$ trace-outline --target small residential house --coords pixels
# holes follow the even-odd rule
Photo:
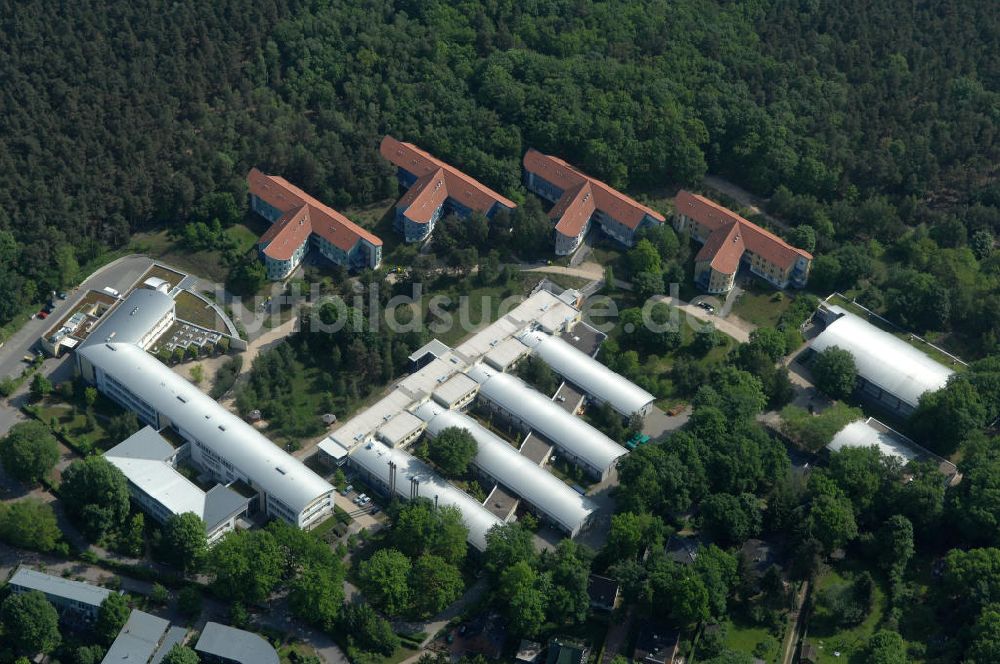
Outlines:
[[[806,285],[813,255],[789,244],[779,237],[705,197],[682,190],[675,199],[674,227],[680,232],[686,232],[703,245],[695,259],[695,283],[709,293],[718,294],[729,292],[734,287],[736,274],[742,265],[752,273],[778,288],[783,289],[791,286],[800,288]]]
[[[647,620],[640,624],[632,659],[635,664],[673,664],[678,657],[680,646],[680,635],[677,630],[667,628],[661,624]]]
[[[581,172],[560,158],[529,149],[523,159],[525,185],[527,189],[554,204],[548,215],[554,224],[554,242],[556,255],[571,255],[579,246],[592,224],[596,223],[610,237],[628,247],[635,245],[636,235],[641,228],[664,223],[664,216],[604,183]]]
[[[395,229],[402,234],[407,243],[422,241],[430,236],[437,221],[447,214],[454,214],[464,219],[477,212],[490,219],[500,210],[510,211],[516,208],[516,204],[473,178],[415,146],[387,135],[381,141],[380,154],[388,161],[397,167],[397,174],[400,187],[408,191],[396,203]]]
[[[214,622],[207,622],[194,648],[203,662],[210,664],[279,664],[279,656],[267,640],[257,634]]]

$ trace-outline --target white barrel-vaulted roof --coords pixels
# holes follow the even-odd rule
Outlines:
[[[137,346],[130,343],[98,343],[84,346],[78,353],[169,420],[176,428],[199,441],[215,454],[233,464],[263,492],[279,500],[298,514],[319,498],[332,492],[333,487],[297,459],[285,452],[240,418],[231,413],[196,387]]]
[[[504,522],[480,503],[442,478],[427,465],[403,450],[389,447],[376,441],[371,441],[354,448],[350,453],[351,462],[378,478],[386,487],[390,486],[391,469],[389,465],[391,461],[396,465],[395,492],[404,499],[410,499],[411,479],[418,480],[418,496],[432,500],[436,499],[439,506],[450,505],[456,507],[461,513],[463,522],[468,529],[468,542],[478,550],[484,551],[486,547],[486,534],[493,527]]]
[[[612,467],[616,459],[626,454],[627,450],[587,423],[570,413],[554,402],[516,377],[509,374],[498,372],[478,363],[467,374],[480,383],[480,395],[491,401],[535,431],[595,469],[602,472]]]
[[[577,534],[595,508],[592,502],[540,467],[480,424],[474,419],[460,412],[446,409],[428,402],[417,409],[416,414],[427,422],[427,433],[434,438],[447,428],[456,427],[467,430],[477,442],[478,449],[473,463],[537,509],[572,535]]]
[[[606,402],[616,411],[627,417],[643,410],[656,400],[654,396],[562,339],[539,330],[532,330],[521,335],[520,340],[526,345],[534,349],[534,353],[557,373],[600,402]]]
[[[842,315],[827,326],[812,342],[812,349],[818,353],[835,346],[849,352],[853,357],[859,376],[911,406],[916,407],[922,394],[942,388],[954,372],[904,341],[872,325],[863,319],[837,306],[829,306],[830,311]]]

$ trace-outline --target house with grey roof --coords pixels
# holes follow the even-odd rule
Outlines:
[[[220,484],[205,492],[177,470],[176,465],[182,453],[152,427],[146,426],[103,455],[125,475],[132,499],[141,509],[162,525],[172,516],[191,511],[203,520],[209,545],[216,543],[226,533],[234,530],[237,519],[248,511],[249,498]]]
[[[13,594],[21,594],[36,591],[42,593],[58,612],[61,620],[72,625],[88,624],[96,620],[101,604],[113,591],[97,586],[43,573],[21,564],[15,571],[8,581]]]
[[[275,650],[264,638],[257,634],[214,622],[208,622],[202,632],[194,648],[199,654],[203,662],[218,664],[279,664],[279,657]]]
[[[102,664],[148,664],[155,659],[160,661],[173,644],[164,643],[170,628],[169,621],[138,610],[132,610],[128,619],[102,660]]]

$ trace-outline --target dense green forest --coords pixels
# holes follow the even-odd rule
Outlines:
[[[867,288],[876,308],[932,309],[961,285],[975,302],[984,282],[995,285],[997,262],[984,266],[1000,227],[1000,187],[996,180],[1000,118],[1000,14],[992,3],[963,1],[749,0],[735,2],[447,1],[349,2],[291,0],[121,3],[91,0],[71,3],[33,2],[10,5],[0,18],[0,169],[0,324],[43,293],[75,281],[79,267],[109,248],[121,247],[136,229],[179,225],[204,214],[203,197],[222,190],[243,198],[243,177],[251,164],[281,174],[336,206],[370,202],[396,193],[390,169],[377,155],[377,141],[386,131],[415,142],[520,200],[520,157],[529,145],[558,154],[618,186],[652,193],[697,184],[706,172],[719,172],[764,196],[779,192],[773,211],[816,232],[818,253],[828,253],[848,241],[910,242],[885,256],[897,265],[927,273],[937,250],[957,252],[932,276],[918,278],[905,269],[885,275],[833,255],[819,271],[822,286]],[[972,322],[969,300],[935,318],[903,322],[927,330],[956,330]],[[916,291],[917,302],[883,302],[895,289]],[[989,318],[971,331],[977,340],[1000,321]]]

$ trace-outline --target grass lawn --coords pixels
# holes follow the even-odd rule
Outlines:
[[[281,419],[271,418],[267,431],[273,439],[281,439],[296,446],[305,438],[311,438],[323,432],[326,428],[320,419],[323,411],[322,402],[324,390],[320,388],[323,371],[316,367],[304,367],[297,359],[291,372],[292,380],[291,398],[282,400],[282,407],[288,410]]]
[[[177,286],[186,275],[158,264],[155,264],[137,281],[140,285],[148,279],[153,278],[159,278],[168,282],[172,287]]]
[[[309,657],[317,657],[316,649],[307,644],[300,643],[293,644],[286,644],[281,646],[278,651],[281,664],[291,664],[301,661],[302,658]]]
[[[91,428],[88,424],[85,410],[79,407],[74,415],[73,407],[67,404],[42,402],[33,406],[41,421],[47,425],[60,431],[64,436],[81,450],[92,449],[108,450],[119,441],[110,441],[99,417],[96,422],[95,427]],[[55,419],[55,427],[52,426]]]
[[[166,229],[155,232],[135,233],[129,246],[130,251],[145,253],[168,264],[175,266],[186,273],[223,283],[228,275],[228,268],[222,261],[220,252],[214,250],[193,252],[171,238]],[[248,214],[241,223],[235,224],[224,231],[227,236],[236,240],[241,252],[249,250],[268,226],[266,221],[254,214]]]
[[[786,294],[779,291],[753,288],[739,295],[731,311],[741,318],[758,326],[776,327],[780,317],[789,307],[793,299]]]
[[[175,298],[176,312],[176,318],[209,329],[225,332],[227,329],[215,310],[198,297],[186,290],[181,290]]]
[[[769,637],[773,638],[780,643],[782,637],[773,635],[769,630],[762,626],[752,624],[741,616],[734,616],[725,622],[726,636],[726,646],[734,651],[752,655],[757,645]],[[777,662],[780,655],[776,652],[766,661],[770,664]]]
[[[840,664],[844,662],[860,661],[861,654],[869,638],[877,629],[887,608],[887,599],[884,587],[884,581],[879,575],[873,574],[875,585],[871,609],[865,618],[859,625],[849,628],[840,628],[830,625],[814,616],[810,621],[808,632],[808,641],[816,646],[819,654],[817,664]],[[815,589],[817,594],[825,589],[842,584],[847,584],[853,573],[864,571],[857,562],[847,562],[829,570],[818,579]],[[840,652],[840,657],[835,656],[835,652]]]
[[[579,290],[591,282],[590,280],[583,278],[566,275],[554,274],[546,273],[544,276],[550,281],[565,289],[575,289]]]
[[[437,288],[434,294],[424,296],[423,301],[425,315],[424,319],[434,336],[447,345],[454,346],[475,332],[487,326],[496,320],[502,304],[506,314],[517,302],[508,298],[523,299],[529,284],[533,285],[536,281],[518,274],[508,285],[477,286],[470,289],[464,282],[456,282],[455,287],[444,286]],[[437,294],[443,294],[452,298],[452,304],[446,310],[451,318],[450,325],[446,318],[438,319],[428,312],[428,304],[432,296]]]

